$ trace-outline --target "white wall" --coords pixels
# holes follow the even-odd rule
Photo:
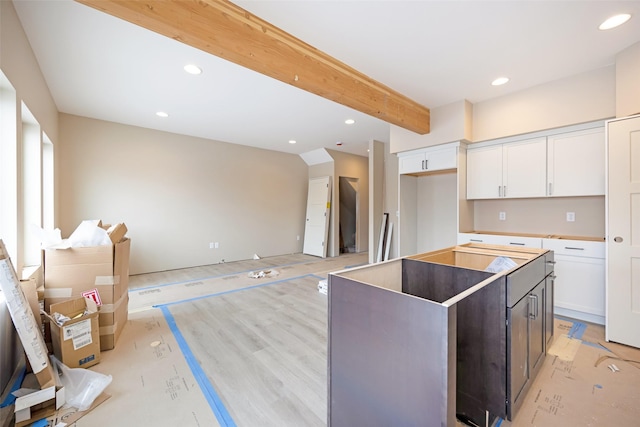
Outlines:
[[[483,102],[473,104],[473,142],[482,141],[599,120],[615,117],[615,66],[609,66],[604,68],[536,86],[522,91]]]
[[[60,227],[66,238],[83,219],[100,219],[108,223],[123,222],[127,225],[132,242],[130,269],[133,274],[253,258],[254,253],[260,257],[302,252],[308,178],[308,167],[299,156],[163,132],[60,113],[59,175]],[[209,249],[209,242],[219,242],[219,249]]]
[[[477,142],[534,132],[615,117],[616,111],[616,69],[614,65],[536,86],[528,89],[474,104],[465,100],[431,109],[431,132],[425,136],[391,125],[391,152],[395,153],[457,141]],[[638,85],[634,68],[635,73],[629,80]],[[627,57],[635,58],[632,53]]]
[[[616,58],[616,117],[623,117],[640,113],[640,42],[639,42],[619,53]]]

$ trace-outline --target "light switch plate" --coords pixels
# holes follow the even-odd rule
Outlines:
[[[575,220],[575,212],[567,212],[566,215],[566,221],[569,222],[574,222]]]

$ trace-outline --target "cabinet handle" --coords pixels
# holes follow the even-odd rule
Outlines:
[[[523,246],[525,245],[525,243],[515,242],[511,242],[508,244],[512,245],[516,245]]]
[[[425,160],[422,160],[421,163],[421,170],[424,170],[425,168]]]
[[[428,159],[426,159],[425,162],[425,168],[423,169],[428,170]]]
[[[584,250],[584,248],[576,247],[565,247],[565,249],[570,250]]]
[[[552,190],[553,186],[552,188],[552,183],[549,183],[548,186],[548,194],[551,195],[552,195],[553,191]]]
[[[556,261],[546,261],[547,264],[556,264]]]
[[[535,320],[538,316],[538,296],[533,294],[530,294],[529,297],[530,301],[533,301],[534,305],[535,308],[533,314],[530,309],[529,317],[530,319]]]
[[[502,197],[502,186],[498,186],[498,196],[501,197]]]
[[[506,197],[507,195],[507,186],[505,186],[507,185],[503,186],[503,197]]]
[[[471,242],[483,242],[483,240],[477,239],[470,239]]]

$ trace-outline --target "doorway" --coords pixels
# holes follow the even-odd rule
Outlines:
[[[359,251],[358,244],[358,203],[359,199],[358,186],[359,186],[358,179],[346,177],[339,177],[339,184],[338,188],[339,198],[339,236],[340,254],[347,253],[355,253]]]

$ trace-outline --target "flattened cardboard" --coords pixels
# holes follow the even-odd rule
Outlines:
[[[100,362],[100,340],[97,308],[92,300],[80,296],[69,300],[51,305],[49,315],[51,327],[52,345],[55,356],[64,364],[70,368],[88,368]],[[57,312],[71,318],[61,326],[53,320],[52,315]]]
[[[42,389],[55,385],[55,376],[48,355],[48,351],[43,338],[42,332],[38,325],[37,321],[17,278],[17,276],[2,240],[0,238],[0,288],[4,293],[12,320],[15,326],[31,367],[37,378]]]
[[[30,419],[22,422],[16,422],[15,427],[22,427],[30,425],[34,422],[43,419],[47,419],[49,426],[68,425],[72,425],[95,408],[111,397],[109,394],[101,393],[94,401],[88,410],[82,412],[72,407],[66,408],[64,407],[56,409],[56,407],[52,405],[45,407],[33,412]]]
[[[596,364],[602,356],[616,356],[598,343],[599,339],[589,340],[591,325],[587,325],[584,335],[580,338],[567,336],[574,322],[556,319],[555,340],[559,337],[575,341],[579,346],[578,351],[560,352],[558,356],[549,354],[528,393],[525,402],[512,422],[503,421],[501,426],[533,427],[538,426],[630,426],[637,425],[640,418],[640,370],[639,365],[615,359],[608,359]],[[635,360],[640,360],[640,350],[630,348],[629,355]],[[621,371],[614,372],[607,367],[613,362]],[[570,347],[564,343],[560,343],[563,348]]]

